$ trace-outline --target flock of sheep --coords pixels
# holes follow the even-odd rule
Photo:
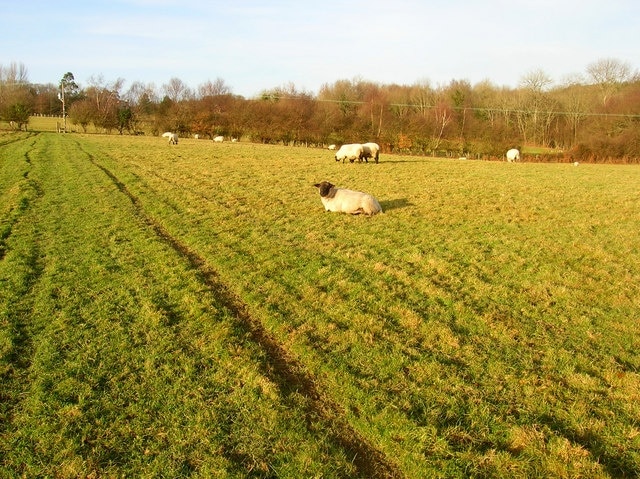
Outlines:
[[[375,160],[375,164],[379,162],[379,156],[380,148],[377,143],[370,142],[362,144],[358,143],[342,145],[335,154],[335,160],[344,162],[348,160],[352,163],[357,160],[360,162],[365,161],[368,163],[368,159],[371,158]],[[329,147],[330,151],[335,149],[335,145],[330,145]]]
[[[337,187],[328,181],[323,181],[314,185],[319,191],[321,201],[326,211],[345,213],[354,215],[358,214],[373,215],[382,212],[381,205],[375,197],[367,193]],[[368,163],[368,159],[372,159],[378,164],[380,148],[376,142],[363,143],[343,144],[335,153],[335,160],[344,162],[348,159],[351,163],[364,161]],[[520,161],[520,151],[514,148],[507,151],[506,158],[508,162]],[[171,132],[166,132],[161,136],[169,139],[169,144],[178,144],[178,135]],[[224,136],[218,136],[213,139],[214,142],[224,142]],[[330,145],[328,150],[336,150],[336,145]]]
[[[162,134],[162,137],[170,139],[169,140],[169,144],[172,144],[177,145],[178,143],[178,134],[171,132],[166,132]],[[213,142],[219,143],[224,142],[224,136],[217,136],[213,138]],[[200,136],[197,134],[193,134],[194,139],[199,139]],[[237,138],[232,138],[231,141],[233,142],[237,142]]]

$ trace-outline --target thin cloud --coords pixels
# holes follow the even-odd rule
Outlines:
[[[6,6],[2,20],[5,57],[25,64],[33,82],[57,82],[62,73],[72,71],[80,82],[93,75],[160,84],[175,76],[194,87],[212,78],[223,78],[236,94],[251,96],[274,86],[292,83],[301,89],[317,91],[322,84],[356,77],[380,83],[412,84],[426,78],[436,85],[464,79],[473,83],[489,80],[496,84],[515,86],[526,72],[540,68],[556,80],[585,70],[587,65],[605,56],[627,61],[635,60],[640,43],[635,24],[640,11],[635,1],[613,0],[606,3],[594,0],[559,2],[555,0],[511,0],[461,1],[375,0],[304,2],[290,0],[225,2],[198,0],[117,0],[110,2],[84,2],[69,0],[62,5],[36,1],[32,12],[13,4]]]

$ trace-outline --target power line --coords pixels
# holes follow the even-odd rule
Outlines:
[[[515,109],[488,107],[464,107],[448,106],[449,109],[459,111],[469,111],[506,114],[531,114],[533,113],[550,116],[598,117],[626,118],[633,119],[640,119],[640,114],[610,113],[605,113],[576,111],[532,110]],[[312,99],[308,97],[286,96],[274,96],[269,99],[282,100],[302,100],[328,103],[360,105],[369,104],[379,106],[381,103],[370,102],[359,100],[323,99]],[[431,104],[427,105],[423,104],[401,103],[386,103],[388,107],[409,108],[420,110],[430,110],[438,108],[440,106]]]

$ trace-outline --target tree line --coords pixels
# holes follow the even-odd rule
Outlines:
[[[543,70],[532,71],[522,77],[517,87],[499,87],[487,80],[473,85],[465,80],[452,80],[449,84],[433,86],[427,80],[410,85],[380,84],[357,78],[323,85],[317,93],[298,90],[293,83],[266,90],[253,99],[232,94],[232,88],[221,79],[206,82],[193,89],[178,78],[173,78],[159,88],[135,81],[125,89],[125,80],[105,81],[103,77],[91,77],[86,86],[79,86],[71,72],[67,72],[57,84],[33,84],[28,81],[27,69],[21,64],[0,65],[0,118],[14,128],[26,128],[31,114],[66,116],[77,129],[86,131],[89,126],[107,133],[158,135],[165,131],[211,138],[221,135],[259,142],[316,146],[371,141],[379,142],[384,152],[400,152],[412,154],[481,158],[498,158],[510,147],[538,147],[539,151],[562,152],[562,158],[581,161],[640,162],[640,75],[624,62],[607,57],[588,65],[584,74],[576,75],[556,85]]]

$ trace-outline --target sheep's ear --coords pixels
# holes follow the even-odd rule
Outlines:
[[[312,185],[317,188],[321,187],[320,186],[320,184],[319,183]]]

